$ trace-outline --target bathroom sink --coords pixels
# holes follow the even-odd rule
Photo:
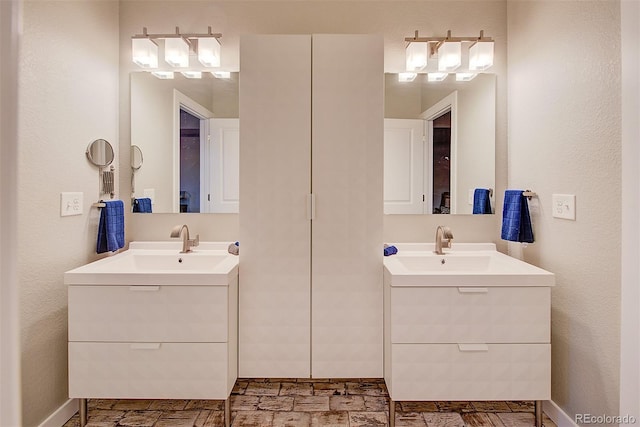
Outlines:
[[[444,255],[435,254],[433,244],[395,244],[398,249],[398,254],[384,258],[384,269],[385,281],[393,286],[552,286],[555,282],[555,278],[552,273],[497,251],[494,244],[466,244],[454,243],[451,249],[446,250]]]
[[[410,256],[401,256],[397,257],[397,261],[408,271],[417,272],[447,272],[451,271],[472,272],[486,272],[490,266],[491,256],[486,254],[450,253],[444,256],[436,256],[434,252],[433,256],[430,254]]]
[[[66,272],[64,276],[65,284],[70,285],[76,284],[117,285],[227,285],[229,276],[237,274],[238,268],[238,256],[232,255],[227,252],[228,243],[210,242],[203,242],[190,253],[179,253],[182,246],[181,242],[132,242],[128,250]]]

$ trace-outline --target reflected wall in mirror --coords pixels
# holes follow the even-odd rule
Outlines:
[[[238,91],[239,73],[231,73],[230,79],[219,79],[206,72],[201,79],[188,79],[175,72],[175,79],[160,79],[147,72],[132,72],[131,77],[131,144],[144,152],[144,167],[135,172],[135,186],[132,198],[151,198],[154,213],[192,212],[197,213],[238,212],[239,124]]]
[[[427,82],[427,74],[419,74],[413,82],[398,82],[398,74],[385,74],[384,198],[386,214],[473,214],[474,190],[478,188],[495,189],[495,141],[496,79],[494,74],[479,74],[473,80],[465,82],[456,81],[453,73],[442,82]],[[495,207],[492,199],[493,213]]]

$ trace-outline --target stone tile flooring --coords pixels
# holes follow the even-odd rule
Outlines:
[[[238,379],[230,399],[232,427],[379,427],[388,426],[388,394],[383,379],[337,379],[333,380],[297,379]],[[224,402],[208,400],[118,400],[90,399],[88,403],[88,427],[222,427],[224,423]],[[396,427],[534,427],[533,402],[495,402],[396,402]],[[63,427],[79,427],[79,419],[77,413]],[[545,414],[544,427],[557,427]]]

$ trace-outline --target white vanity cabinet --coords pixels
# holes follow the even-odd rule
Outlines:
[[[463,272],[447,271],[447,264],[455,265],[456,255],[426,256],[442,261],[442,273],[437,273],[435,266],[420,279],[419,275],[398,268],[402,263],[402,256],[385,264],[384,281],[384,316],[385,380],[390,396],[392,414],[395,401],[472,401],[495,400],[532,400],[537,402],[551,398],[550,298],[554,275],[529,265],[535,274],[521,275],[492,271],[492,266],[504,262],[508,266],[511,261],[504,255],[493,252],[496,259],[478,276],[480,284],[473,284],[474,276]],[[457,287],[453,275],[460,277],[461,285]],[[525,264],[513,258],[513,264]],[[519,277],[527,284],[518,283]]]
[[[217,275],[215,280],[210,281],[172,274],[165,276],[182,277],[186,284],[180,284],[179,279],[171,284],[127,284],[115,267],[113,273],[91,275],[82,272],[93,264],[65,273],[65,282],[68,286],[69,370],[69,398],[79,398],[81,426],[87,423],[86,398],[201,399],[225,400],[225,425],[229,425],[230,416],[228,399],[237,378],[237,351],[238,275],[237,260],[229,259],[225,272]],[[135,257],[126,253],[92,263],[106,265],[117,258]],[[144,282],[155,276],[142,272],[130,275]],[[176,249],[174,257],[187,266],[189,255],[179,256]],[[83,273],[86,277],[102,277],[95,283],[82,282]]]
[[[183,399],[227,399],[237,378],[237,274],[227,286],[188,286],[148,285],[140,286],[72,285],[68,286],[69,311],[69,394],[71,398],[160,398]]]
[[[241,377],[311,377],[318,378],[381,377],[383,368],[382,327],[382,258],[383,82],[383,38],[377,35],[322,35],[245,35],[240,42],[241,79],[240,84],[240,188],[242,207],[239,214],[241,253],[239,363]]]

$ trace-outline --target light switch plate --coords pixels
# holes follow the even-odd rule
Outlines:
[[[83,192],[61,192],[60,203],[60,216],[64,216],[81,215],[83,212]]]
[[[575,205],[575,195],[563,194],[552,194],[552,213],[553,217],[571,220],[576,220]]]

